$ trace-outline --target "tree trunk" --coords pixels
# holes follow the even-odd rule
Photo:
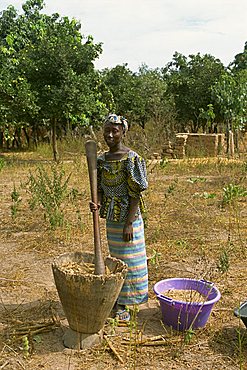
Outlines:
[[[25,136],[28,148],[30,147],[30,138],[28,133],[25,127],[23,127],[23,131]]]
[[[230,150],[229,145],[229,138],[230,124],[228,120],[227,119],[226,132],[226,152],[229,157],[229,148]]]
[[[51,122],[52,124],[52,141],[53,157],[56,162],[60,161],[59,160],[59,154],[58,156],[57,142],[56,138],[57,132],[57,119],[54,117],[53,117]]]
[[[234,144],[235,150],[239,155],[239,131],[240,130],[236,129],[234,131]]]
[[[234,157],[235,150],[234,147],[234,135],[232,131],[230,129],[229,134],[229,153],[230,157]]]
[[[0,149],[3,149],[3,133],[4,132],[0,131]]]

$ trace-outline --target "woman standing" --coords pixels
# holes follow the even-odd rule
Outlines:
[[[90,201],[90,210],[95,211],[98,207],[101,217],[106,219],[106,226],[108,245],[111,256],[123,260],[128,266],[128,272],[124,284],[117,301],[117,317],[121,320],[129,321],[130,317],[127,305],[137,305],[146,302],[148,298],[148,279],[147,262],[142,214],[144,210],[144,205],[141,192],[147,189],[148,184],[147,181],[145,161],[135,152],[123,144],[122,140],[128,129],[127,120],[120,116],[111,113],[106,119],[104,123],[104,138],[109,150],[98,157],[97,163],[98,185],[98,206]]]

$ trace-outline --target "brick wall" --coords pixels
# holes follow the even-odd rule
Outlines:
[[[164,144],[163,155],[167,157],[177,158],[192,157],[215,157],[221,154],[224,154],[226,149],[225,146],[225,134],[213,134],[181,133],[177,133],[174,145],[171,147],[170,145]]]

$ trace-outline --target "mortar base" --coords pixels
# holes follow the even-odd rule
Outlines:
[[[73,330],[69,327],[64,334],[63,337],[63,343],[65,347],[76,350],[81,350],[85,349],[90,348],[95,345],[100,344],[103,338],[103,330],[100,330],[99,332],[92,334],[83,333],[77,332]]]

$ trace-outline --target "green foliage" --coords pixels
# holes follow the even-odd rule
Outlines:
[[[245,43],[243,52],[239,53],[235,56],[234,61],[230,64],[230,68],[231,68],[233,72],[238,72],[243,70],[247,70],[247,40]]]
[[[54,138],[59,137],[78,128],[100,127],[104,116],[113,111],[126,116],[131,124],[137,124],[143,128],[153,148],[163,143],[166,138],[173,138],[174,132],[188,129],[193,132],[200,130],[213,132],[218,122],[231,120],[231,125],[243,128],[246,121],[247,102],[246,45],[243,53],[238,54],[228,73],[220,61],[210,55],[201,56],[200,54],[185,56],[176,52],[172,61],[162,69],[150,69],[144,63],[136,73],[132,72],[126,63],[100,72],[95,70],[94,62],[102,52],[102,43],[95,43],[91,35],[83,36],[80,21],[63,17],[56,13],[49,15],[45,14],[45,2],[41,0],[27,0],[22,6],[23,11],[20,15],[12,5],[0,13],[0,129],[9,145],[17,136],[21,138],[21,130],[29,133],[30,139],[37,143],[39,137],[52,128]],[[55,160],[57,151],[55,139],[52,142]]]
[[[223,192],[222,205],[224,206],[228,204],[230,205],[239,198],[247,196],[247,190],[246,188],[239,185],[232,184],[230,183],[225,187],[223,188]]]
[[[221,273],[225,273],[229,270],[230,264],[229,257],[228,253],[226,249],[223,249],[222,253],[220,254],[219,261],[217,265],[218,268]]]
[[[243,354],[243,350],[246,346],[246,339],[245,332],[241,330],[241,326],[239,325],[240,326],[236,329],[238,344],[238,350],[239,364],[239,368],[240,370],[244,370],[245,366],[245,359]],[[240,321],[240,316],[239,319],[239,324],[241,320]]]
[[[207,110],[204,110],[204,108],[199,108],[200,114],[199,113],[199,118],[203,120],[206,120],[206,125],[209,132],[212,132],[213,127],[213,123],[215,118],[214,108],[212,104],[208,104],[207,106]]]
[[[12,202],[11,207],[11,214],[13,219],[15,219],[16,218],[19,207],[19,205],[22,199],[21,200],[20,194],[17,190],[15,185],[14,184],[14,188],[11,194],[11,198]]]
[[[168,92],[172,94],[174,100],[177,113],[177,119],[181,122],[183,131],[189,128],[192,132],[196,132],[201,128],[205,131],[210,116],[211,121],[214,113],[216,121],[220,120],[219,112],[215,111],[212,115],[212,109],[209,108],[212,102],[211,93],[211,87],[220,77],[224,70],[223,64],[217,59],[212,56],[207,54],[201,57],[200,53],[194,55],[189,55],[189,59],[181,54],[176,52],[173,57],[173,60],[163,69],[163,73],[168,85]]]
[[[110,107],[118,113],[126,116],[131,123],[137,123],[144,129],[150,120],[154,126],[161,124],[161,129],[165,124],[166,119],[166,126],[169,122],[168,116],[172,115],[173,105],[166,94],[167,86],[159,69],[149,69],[146,65],[142,65],[139,69],[137,73],[134,73],[128,68],[127,63],[121,66],[119,65],[111,69],[105,69],[102,73],[102,79],[105,85],[108,89],[108,94],[104,94],[108,100],[108,107]]]
[[[168,159],[164,157],[165,158],[162,158],[159,164],[162,169],[166,168],[166,166],[167,168],[169,164],[169,160]]]
[[[214,193],[203,192],[202,194],[198,193],[194,193],[193,196],[194,197],[196,197],[206,199],[214,199],[217,195]]]
[[[153,249],[152,252],[152,254],[150,258],[149,259],[151,263],[152,264],[156,266],[160,265],[159,264],[159,261],[161,256],[161,252],[160,254],[157,250]]]
[[[36,132],[44,123],[49,128],[56,119],[57,131],[54,136],[59,136],[65,124],[77,126],[82,122],[96,126],[106,112],[105,105],[100,100],[100,93],[98,89],[99,74],[94,70],[93,62],[102,51],[101,44],[94,44],[92,36],[88,36],[85,40],[80,31],[82,25],[74,19],[71,20],[67,17],[61,17],[56,13],[50,16],[43,13],[44,0],[28,0],[22,6],[24,13],[18,16],[16,9],[11,6],[0,14],[0,103],[1,125],[9,124],[14,128],[10,131],[15,132],[16,128],[30,127]],[[86,115],[85,119],[81,118]]]
[[[206,199],[214,199],[217,195],[214,193],[210,193],[204,192],[203,194],[203,198]]]
[[[244,161],[242,165],[242,169],[244,174],[246,175],[247,173],[247,161]]]
[[[42,337],[39,335],[34,335],[33,337],[33,341],[35,341],[37,343],[41,343],[42,341]]]
[[[217,106],[224,120],[228,124],[228,128],[240,127],[239,128],[243,127],[246,121],[247,103],[246,105],[247,93],[247,70],[238,73],[234,75],[230,71],[224,73],[212,87],[212,97],[214,101],[215,106]]]
[[[190,177],[187,181],[193,184],[199,182],[205,182],[207,181],[206,178],[202,177]]]
[[[111,95],[113,104],[111,104],[111,107],[116,113],[128,116],[128,112],[130,111],[132,105],[133,99],[133,91],[135,76],[133,72],[127,67],[127,63],[121,66],[119,65],[111,69],[105,69],[102,73],[102,77],[104,84],[108,87],[110,95]]]
[[[167,199],[171,196],[173,196],[178,184],[178,179],[174,179],[170,185],[169,185],[164,194],[165,201],[167,201]]]
[[[2,158],[0,158],[0,171],[4,168],[5,164],[5,160]]]
[[[51,175],[41,166],[37,168],[36,174],[30,173],[28,182],[28,186],[31,196],[29,203],[31,210],[38,206],[42,207],[44,211],[45,218],[48,219],[50,226],[54,229],[60,226],[64,226],[64,217],[63,204],[65,200],[70,196],[74,197],[75,193],[68,190],[68,186],[70,175],[64,179],[65,173],[63,169],[58,165],[51,165]]]
[[[119,319],[117,315],[115,318],[110,318],[109,317],[108,322],[110,326],[110,333],[111,335],[115,335],[116,333],[116,328],[117,328],[119,324]]]
[[[184,343],[186,344],[190,344],[190,343],[193,338],[195,334],[195,331],[191,328],[190,328],[184,332]]]
[[[28,336],[26,335],[25,334],[22,338],[22,346],[23,354],[24,358],[27,358],[29,356],[29,352],[30,348]]]
[[[136,75],[132,100],[132,108],[131,106],[133,120],[137,122],[144,128],[149,121],[152,121],[152,126],[156,128],[158,135],[162,137],[162,131],[166,131],[169,130],[170,121],[174,110],[173,105],[167,93],[167,82],[163,79],[162,72],[158,68],[154,69],[149,69],[146,65],[142,65]]]
[[[188,249],[189,247],[189,245],[187,241],[183,239],[178,239],[178,241],[177,239],[175,243],[179,248],[184,249]]]

